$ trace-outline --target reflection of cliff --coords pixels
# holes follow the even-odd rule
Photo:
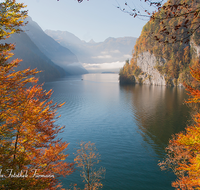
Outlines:
[[[134,86],[121,86],[121,90],[124,90],[131,98],[131,108],[134,119],[138,121],[138,125],[139,131],[143,137],[145,141],[153,145],[155,144],[160,146],[158,147],[164,148],[168,142],[171,135],[183,130],[185,127],[189,118],[189,109],[186,105],[182,104],[187,97],[183,88],[168,88],[161,86],[136,85]]]

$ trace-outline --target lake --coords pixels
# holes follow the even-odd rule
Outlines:
[[[44,84],[44,88],[48,90],[52,88],[54,92],[52,96],[53,100],[58,103],[66,102],[64,106],[58,110],[60,117],[56,123],[65,127],[64,132],[59,135],[65,141],[69,142],[68,150],[69,156],[66,161],[72,162],[74,158],[74,152],[78,142],[83,141],[87,142],[89,141],[94,142],[101,156],[100,166],[106,167],[106,172],[105,179],[101,181],[103,182],[103,190],[171,190],[171,182],[176,179],[172,172],[161,171],[158,165],[158,161],[163,159],[165,154],[165,148],[172,134],[182,131],[185,127],[189,118],[189,109],[183,103],[187,96],[184,89],[179,87],[170,88],[163,86],[133,85],[120,86],[118,79],[118,74],[87,74],[80,76],[71,76]],[[75,171],[72,175],[62,178],[63,187],[68,188],[70,184],[77,183],[79,187],[83,188],[83,184],[79,171]]]

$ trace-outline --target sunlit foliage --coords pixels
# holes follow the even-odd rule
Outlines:
[[[99,163],[100,156],[98,152],[97,154],[97,150],[94,143],[88,142],[89,143],[82,142],[79,144],[79,148],[77,150],[76,156],[74,160],[75,164],[76,162],[77,167],[81,168],[81,176],[83,179],[84,184],[85,182],[85,186],[84,190],[96,190],[103,187],[103,183],[102,185],[101,180],[104,176],[105,174],[105,168],[101,167],[97,170],[96,171],[95,165]]]
[[[15,69],[21,60],[16,59],[12,61],[9,61],[13,54],[9,52],[14,49],[14,44],[5,44],[4,40],[9,37],[12,33],[20,32],[19,26],[23,26],[24,24],[23,20],[27,15],[27,11],[21,11],[25,6],[13,0],[7,0],[0,4],[0,38],[1,42],[0,47],[0,169],[1,173],[0,182],[0,189],[12,189],[16,190],[20,189],[57,189],[62,186],[58,182],[58,177],[70,174],[73,170],[73,164],[67,163],[65,160],[68,155],[64,152],[69,144],[63,142],[56,136],[61,132],[63,127],[55,125],[56,113],[57,109],[63,105],[54,104],[50,99],[52,92],[51,90],[47,92],[43,90],[42,85],[37,85],[38,80],[33,76],[39,71],[27,69],[20,71],[15,71]]]
[[[164,66],[160,66],[156,69],[163,75],[165,74],[165,79],[168,85],[172,85],[172,80],[176,79],[177,83],[187,82],[189,85],[192,79],[189,74],[189,66],[192,67],[199,58],[196,51],[194,47],[199,45],[199,34],[200,30],[199,25],[199,11],[200,1],[194,1],[180,0],[175,2],[181,4],[176,7],[174,2],[169,0],[161,9],[152,16],[150,20],[143,28],[142,32],[135,45],[133,57],[135,61],[139,54],[143,52],[148,51],[157,57],[165,60]],[[187,14],[188,9],[197,11],[189,14]],[[184,5],[184,9],[177,8]],[[173,16],[169,16],[169,14],[173,14]],[[186,14],[186,16],[183,15]]]
[[[190,97],[186,102],[186,103],[190,104],[194,107],[196,107],[193,116],[193,125],[187,126],[186,130],[175,135],[173,137],[169,142],[169,144],[166,150],[167,154],[165,160],[159,164],[162,169],[166,169],[170,168],[175,173],[177,177],[176,181],[171,184],[177,189],[184,189],[182,190],[191,189],[200,189],[200,114],[199,110],[200,100],[200,91],[198,88],[194,88],[186,85],[187,90]],[[200,67],[194,69],[191,68],[191,74],[194,79],[200,84]]]

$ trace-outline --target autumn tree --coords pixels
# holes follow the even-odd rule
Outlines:
[[[173,137],[169,142],[169,144],[166,150],[167,154],[165,160],[159,163],[161,169],[170,169],[174,172],[177,177],[176,181],[171,184],[177,189],[189,190],[187,189],[200,189],[200,114],[199,109],[195,109],[196,111],[193,116],[193,125],[186,127],[186,130],[175,135]],[[198,88],[194,88],[186,85],[186,89],[191,97],[185,102],[189,104],[193,104],[193,107],[196,106],[199,108],[200,104],[200,91]],[[191,68],[191,74],[194,79],[200,84],[200,68],[198,65],[198,68],[194,69]]]
[[[100,156],[98,152],[97,154],[97,150],[94,143],[88,142],[89,143],[81,142],[79,145],[79,149],[77,149],[76,158],[75,156],[74,162],[76,163],[77,167],[80,167],[81,169],[81,177],[83,178],[83,182],[85,182],[85,190],[96,190],[103,187],[102,186],[101,179],[104,177],[106,169],[102,167],[100,167],[97,171],[94,167],[95,165],[99,163]]]
[[[154,39],[161,43],[173,43],[178,42],[189,43],[191,35],[195,38],[199,39],[200,29],[200,0],[168,0],[166,3],[162,0],[158,1],[144,0],[145,4],[148,4],[150,8],[139,9],[136,7],[131,7],[126,1],[123,6],[119,5],[117,8],[124,12],[129,14],[130,16],[142,18],[149,17],[150,21],[159,22],[161,26],[158,31],[152,31],[150,36],[154,37]],[[170,23],[174,22],[174,24],[168,24]],[[150,7],[155,7],[152,9]]]
[[[132,7],[127,1],[123,1],[123,5],[119,3],[118,4],[117,8],[133,17],[142,18],[149,18],[153,21],[159,22],[163,25],[158,31],[154,31],[150,34],[159,42],[164,43],[170,43],[181,42],[188,43],[190,36],[195,35],[192,37],[199,39],[200,31],[200,0],[168,0],[166,4],[164,0],[157,1],[145,0],[139,2],[144,2],[143,5],[147,5],[150,7],[141,9],[137,7]],[[179,20],[172,28],[170,24],[169,26],[169,22],[176,22],[176,20]],[[80,3],[84,0],[76,0]],[[162,37],[166,35],[167,39]],[[184,30],[188,28],[190,30]]]
[[[0,47],[0,176],[0,189],[12,189],[16,190],[29,189],[57,189],[62,186],[58,182],[58,177],[70,174],[73,170],[73,164],[65,162],[68,155],[65,152],[68,145],[66,142],[62,142],[62,139],[58,138],[58,134],[65,128],[55,125],[55,120],[60,116],[57,116],[57,108],[61,108],[62,104],[54,104],[50,98],[53,90],[47,92],[41,87],[44,85],[37,85],[38,80],[33,76],[39,71],[27,69],[20,71],[15,71],[21,60],[16,59],[12,61],[9,61],[13,54],[9,51],[14,50],[14,45],[4,43],[5,39],[10,37],[11,34],[22,31],[18,27],[24,25],[24,19],[27,15],[27,11],[21,11],[25,7],[23,3],[18,3],[14,0],[6,0],[0,4],[0,38],[1,42]]]

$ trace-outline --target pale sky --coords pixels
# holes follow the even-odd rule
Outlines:
[[[72,33],[78,37],[82,40],[89,41],[92,39],[96,42],[100,42],[104,40],[109,37],[125,37],[123,36],[139,37],[143,27],[148,20],[149,19],[144,18],[142,20],[138,18],[134,18],[129,15],[124,13],[118,9],[117,10],[118,3],[122,6],[128,1],[129,5],[134,8],[136,6],[143,10],[143,6],[140,0],[88,0],[90,1],[85,0],[81,3],[79,3],[75,0],[15,0],[18,2],[22,2],[26,4],[29,11],[29,15],[32,19],[38,23],[43,30],[47,29],[56,30],[67,31]]]

